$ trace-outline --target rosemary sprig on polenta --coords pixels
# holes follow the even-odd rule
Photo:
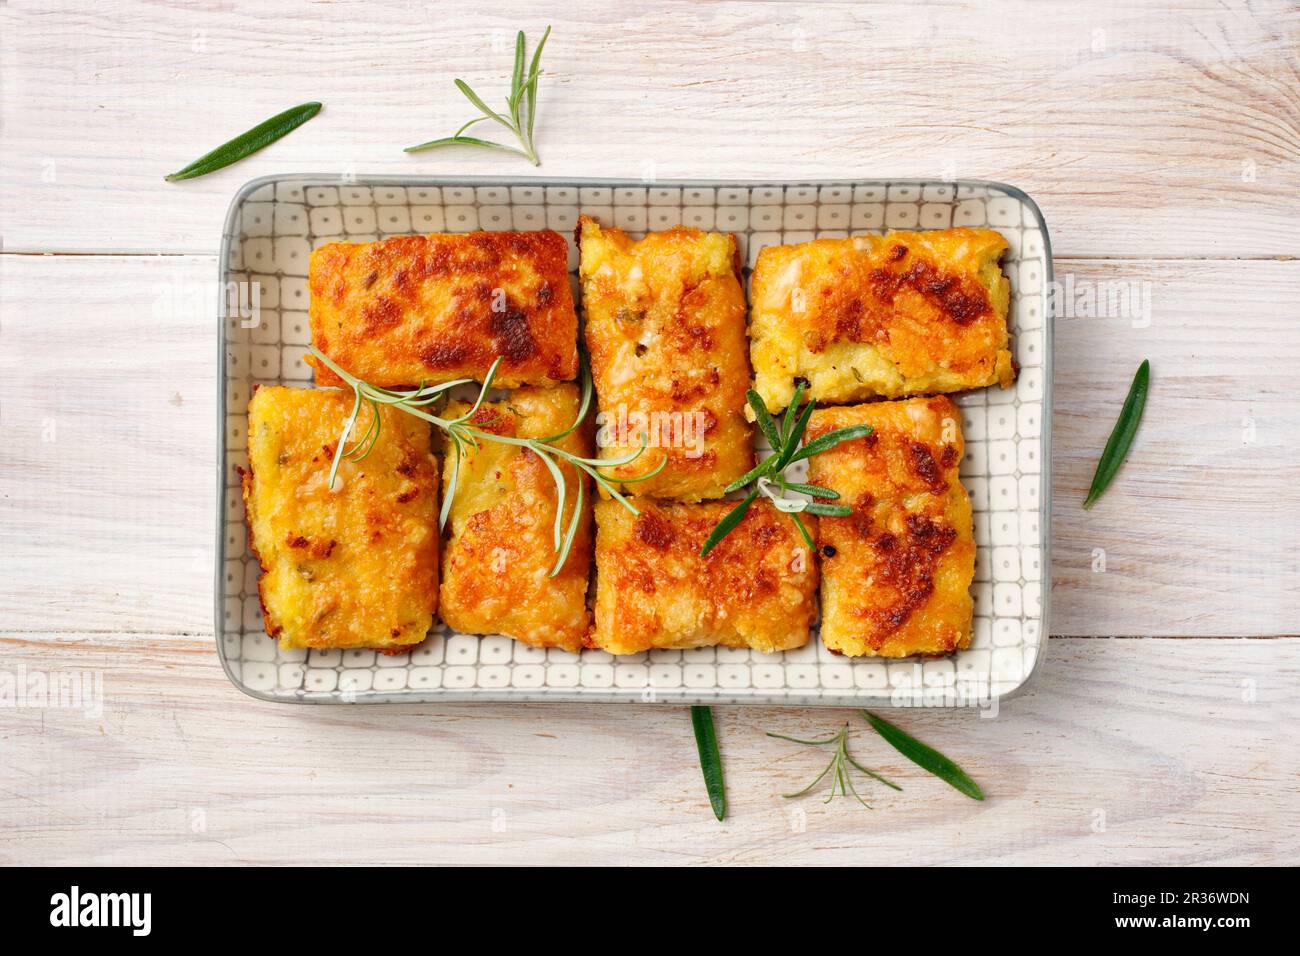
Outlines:
[[[453,459],[451,480],[443,499],[439,520],[440,531],[445,526],[459,475],[459,465],[469,447],[477,448],[480,440],[523,447],[536,454],[555,481],[557,500],[553,542],[558,557],[550,575],[554,577],[565,564],[577,530],[585,493],[583,481],[577,484],[576,501],[567,530],[563,524],[567,489],[559,461],[574,467],[589,475],[599,486],[636,516],[641,513],[599,469],[630,464],[647,449],[644,435],[638,450],[614,459],[596,459],[577,456],[554,444],[576,430],[589,414],[593,390],[590,375],[583,369],[580,408],[573,422],[565,431],[539,438],[523,438],[495,433],[482,427],[492,421],[475,418],[488,393],[503,357],[498,357],[487,372],[475,402],[457,418],[445,418],[425,410],[455,386],[468,384],[473,380],[463,379],[405,390],[382,389],[350,374],[313,345],[310,353],[354,390],[354,405],[336,447],[328,482],[332,489],[341,460],[360,461],[373,449],[379,430],[379,406],[387,405],[428,422],[446,434]],[[366,433],[348,446],[363,401],[375,411]],[[659,473],[668,461],[666,455],[655,469],[633,479],[620,478],[622,484],[645,480]]]
[[[726,487],[727,494],[737,491],[753,483],[753,488],[717,525],[702,545],[701,556],[705,555],[738,525],[760,494],[770,499],[778,510],[789,515],[810,549],[816,547],[800,515],[804,513],[823,516],[842,517],[852,514],[852,509],[846,506],[784,497],[787,491],[828,500],[839,499],[839,493],[829,488],[786,480],[785,471],[791,464],[830,449],[843,442],[864,437],[872,432],[871,426],[857,425],[834,430],[801,447],[800,443],[815,406],[813,400],[799,408],[804,386],[800,381],[779,425],[773,418],[761,396],[751,388],[746,394],[760,429],[774,450],[753,469]]]

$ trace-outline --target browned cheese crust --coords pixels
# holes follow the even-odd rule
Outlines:
[[[691,504],[656,502],[637,498],[640,517],[634,516],[619,502],[608,500],[597,503],[597,580],[594,629],[588,645],[616,654],[631,654],[654,648],[686,648],[713,645],[748,647],[768,653],[806,645],[815,614],[816,560],[790,519],[763,500],[754,504],[744,519],[704,557],[700,557],[701,545],[720,519],[734,507],[734,501]],[[816,535],[816,519],[804,518],[812,534]]]
[[[946,396],[819,410],[813,413],[807,432],[810,441],[831,430],[858,424],[872,425],[875,432],[812,457],[808,481],[840,492],[839,502],[853,508],[852,516],[821,518],[822,609],[821,638],[829,649],[850,656],[940,655],[970,645],[975,548],[969,498],[957,475],[964,449],[958,407]]]
[[[953,229],[817,240],[799,245],[766,247],[759,255],[751,281],[752,306],[751,351],[758,391],[773,412],[788,405],[799,377],[809,383],[807,395],[819,401],[837,403],[957,391],[995,384],[1007,387],[1015,380],[1006,321],[1011,289],[998,264],[1008,242],[991,229]]]
[[[267,634],[279,638],[282,649],[372,647],[396,651],[424,640],[438,604],[437,463],[430,451],[429,425],[394,409],[381,409],[381,432],[370,453],[360,462],[342,462],[333,490],[327,484],[336,444],[353,404],[352,395],[337,391],[264,386],[257,389],[249,406],[249,470],[242,475],[250,542],[262,568],[259,586]],[[363,407],[353,438],[364,435],[371,421],[369,405]]]
[[[372,243],[330,243],[312,252],[309,270],[311,332],[314,344],[347,372],[381,387],[439,383],[463,377],[482,381],[494,360],[503,357],[495,382],[502,387],[552,384],[575,378],[578,370],[576,314],[567,269],[567,247],[563,237],[553,232],[484,232],[395,237]],[[309,356],[319,385],[342,384],[334,373]]]
[[[580,651],[591,620],[586,600],[591,562],[591,479],[568,464],[559,465],[567,488],[561,529],[566,532],[577,502],[578,482],[583,481],[584,499],[577,529],[566,563],[554,578],[548,577],[557,559],[553,535],[557,504],[556,483],[538,455],[525,448],[480,439],[478,449],[470,448],[462,460],[449,515],[450,535],[444,553],[440,616],[451,628],[464,633],[503,634],[529,644]],[[572,384],[547,388],[522,388],[512,393],[508,400],[482,404],[472,419],[482,431],[522,438],[541,438],[561,433],[574,422],[580,407],[579,391]],[[593,455],[590,428],[582,427],[556,442],[557,446],[581,458]],[[444,494],[449,494],[454,451],[446,450],[444,466]],[[463,403],[451,403],[444,414],[454,419],[469,410]]]
[[[753,467],[751,429],[743,415],[750,378],[745,326],[745,306],[735,239],[729,234],[679,228],[653,233],[636,242],[621,230],[603,228],[594,220],[583,216],[578,227],[586,338],[599,405],[601,458],[616,458],[636,450],[643,433],[651,447],[634,462],[607,471],[614,479],[644,475],[667,456],[664,471],[643,482],[623,486],[626,493],[689,501],[722,497],[726,485]]]

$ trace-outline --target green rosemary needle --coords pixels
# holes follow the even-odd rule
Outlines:
[[[232,164],[262,149],[313,118],[323,108],[320,102],[307,102],[276,115],[211,151],[180,170],[165,177],[165,181],[180,181],[199,177]]]
[[[1089,492],[1083,504],[1083,509],[1089,509],[1110,485],[1127,456],[1143,414],[1149,388],[1150,360],[1143,360],[1134,377],[1118,418],[1098,463]]]
[[[726,804],[723,771],[711,708],[707,706],[692,706],[691,715],[702,772],[712,809],[717,820],[721,821],[725,818]]]
[[[862,714],[876,731],[901,754],[928,772],[936,776],[970,798],[982,801],[984,797],[982,790],[956,763],[937,751],[912,737],[896,726],[864,709]]]

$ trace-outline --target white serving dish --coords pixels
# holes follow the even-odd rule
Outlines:
[[[258,699],[288,702],[621,701],[723,704],[986,706],[1023,688],[1041,661],[1048,633],[1052,320],[1047,302],[1053,267],[1047,228],[1034,201],[1014,187],[988,182],[863,181],[810,183],[646,182],[297,176],[255,179],[239,190],[228,213],[221,255],[219,523],[215,606],[218,652],[234,685]],[[830,654],[815,637],[804,649],[773,655],[728,648],[655,651],[631,657],[532,648],[505,637],[461,635],[436,624],[427,641],[405,656],[385,656],[372,651],[281,651],[263,628],[236,467],[246,463],[246,406],[255,383],[310,384],[310,369],[301,361],[309,343],[307,269],[310,249],[331,240],[371,241],[388,236],[422,232],[552,228],[570,237],[570,274],[576,274],[577,254],[571,237],[580,212],[637,234],[681,224],[736,233],[749,270],[763,245],[899,229],[989,226],[1003,232],[1011,246],[1002,264],[1013,289],[1009,322],[1019,374],[1015,387],[959,394],[967,452],[960,472],[974,502],[977,554],[973,646],[946,659],[849,659]],[[261,290],[259,321],[239,316],[238,283],[257,282]]]

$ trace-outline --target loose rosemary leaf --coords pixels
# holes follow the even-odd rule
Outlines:
[[[691,717],[697,744],[702,772],[712,808],[716,818],[721,821],[725,818],[726,808],[726,801],[722,766],[711,709],[706,706],[692,706]]]
[[[983,801],[984,797],[982,790],[958,765],[945,756],[909,735],[896,726],[864,709],[863,714],[872,727],[892,746],[910,760],[972,799]]]
[[[1093,504],[1110,485],[1127,456],[1142,417],[1148,393],[1150,369],[1149,360],[1144,360],[1137,370],[1118,418],[1098,463],[1091,487],[1082,506],[1089,510]]]
[[[165,177],[165,181],[178,181],[197,178],[232,164],[260,150],[313,118],[323,108],[320,102],[308,102],[276,115],[211,151],[180,170]]]

